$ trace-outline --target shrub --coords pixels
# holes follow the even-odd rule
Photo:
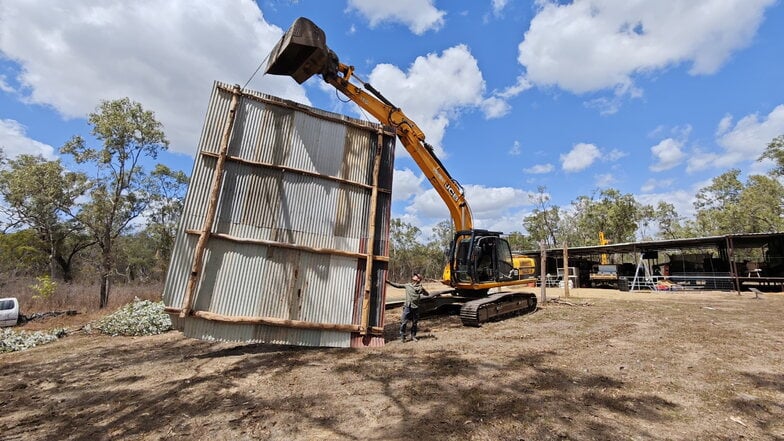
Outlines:
[[[57,283],[51,279],[50,275],[44,275],[36,278],[37,282],[29,287],[36,293],[33,295],[33,299],[42,299],[46,300],[50,298],[54,293],[57,287]]]

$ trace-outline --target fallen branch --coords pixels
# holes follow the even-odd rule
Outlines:
[[[547,303],[564,304],[562,305],[573,306],[592,306],[592,304],[586,302],[578,304],[573,303],[566,301],[560,300],[560,298],[555,298],[547,300]]]
[[[736,417],[731,416],[729,419],[732,421],[745,427],[747,427],[747,426],[743,421]]]
[[[34,313],[28,316],[20,315],[19,320],[19,324],[22,324],[36,320],[45,319],[45,318],[61,316],[61,315],[72,316],[77,314],[77,310],[67,310],[65,311],[51,311],[38,313]]]

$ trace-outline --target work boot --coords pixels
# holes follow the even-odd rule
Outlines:
[[[412,336],[411,339],[412,342],[416,342],[419,340],[415,337],[417,336]]]

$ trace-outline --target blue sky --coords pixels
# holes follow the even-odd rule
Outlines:
[[[743,177],[768,171],[771,164],[756,160],[769,141],[784,131],[784,9],[778,0],[682,0],[640,1],[618,0],[551,1],[475,0],[451,1],[419,0],[301,0],[297,1],[203,0],[112,0],[26,1],[0,0],[0,144],[8,156],[34,152],[55,159],[61,146],[74,135],[90,135],[85,118],[102,100],[129,97],[157,114],[172,144],[159,161],[189,174],[213,81],[247,84],[249,88],[351,116],[369,119],[316,77],[301,85],[286,77],[251,76],[285,30],[299,16],[309,17],[326,32],[328,45],[365,80],[372,84],[418,123],[452,175],[464,186],[478,228],[523,232],[522,219],[534,209],[532,195],[544,185],[554,205],[567,206],[573,199],[609,187],[633,194],[643,203],[672,202],[683,215],[691,215],[694,193],[729,168],[740,168]],[[427,231],[449,212],[400,145],[395,165],[393,215]]]

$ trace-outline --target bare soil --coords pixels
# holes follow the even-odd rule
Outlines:
[[[0,354],[0,439],[21,440],[137,440],[232,440],[255,439],[290,440],[551,440],[615,440],[620,439],[665,440],[784,440],[784,293],[766,294],[757,300],[751,293],[703,292],[643,293],[577,289],[566,299],[560,289],[549,288],[547,296],[568,303],[544,303],[537,312],[474,328],[462,327],[458,316],[424,317],[419,342],[395,342],[400,309],[387,311],[387,343],[383,348],[355,349],[315,348],[212,342],[186,339],[178,331],[150,337],[112,337],[75,332],[56,342],[18,353]],[[64,324],[78,327],[79,316]]]

